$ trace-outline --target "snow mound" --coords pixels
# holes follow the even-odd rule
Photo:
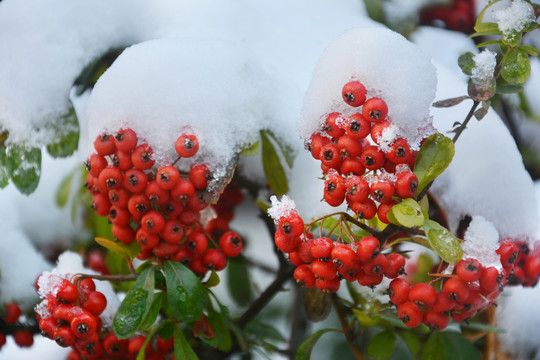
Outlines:
[[[464,252],[463,259],[472,258],[477,260],[485,267],[494,267],[501,271],[502,265],[500,261],[500,256],[495,252],[499,247],[499,234],[493,223],[490,222],[481,216],[474,216],[465,233],[462,247]]]

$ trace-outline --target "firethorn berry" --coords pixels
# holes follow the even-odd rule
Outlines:
[[[370,287],[372,288],[377,285],[381,283],[383,279],[383,275],[381,274],[377,274],[371,273],[369,274],[363,271],[359,271],[361,272],[358,272],[356,280],[360,285]]]
[[[179,220],[183,223],[187,225],[191,225],[194,224],[200,220],[200,212],[192,210],[193,209],[184,209],[184,210],[179,216]]]
[[[58,286],[58,290],[56,294],[56,298],[59,302],[64,303],[73,303],[77,300],[78,294],[78,292],[76,286],[72,283],[67,280],[62,280],[60,285]]]
[[[333,241],[325,237],[315,238],[312,244],[310,252],[312,256],[316,259],[323,259],[327,260],[331,258],[331,253],[334,247]]]
[[[447,280],[444,285],[444,291],[447,295],[450,300],[454,300],[460,302],[464,300],[468,297],[469,293],[469,289],[466,283],[457,277],[455,277]]]
[[[488,267],[482,269],[482,273],[480,277],[479,282],[481,288],[484,292],[489,293],[498,289],[501,283],[502,277],[498,270],[494,267]]]
[[[385,161],[385,157],[383,152],[376,146],[369,146],[364,148],[360,157],[363,165],[366,169],[375,170],[379,169],[384,165]]]
[[[340,149],[337,144],[333,143],[328,143],[322,147],[320,151],[319,158],[322,164],[323,165],[329,168],[337,169],[340,168],[342,161],[341,156]]]
[[[314,239],[309,238],[301,242],[297,250],[300,257],[304,263],[310,263],[315,259],[311,254],[311,249]]]
[[[119,169],[124,171],[130,169],[133,165],[131,159],[131,154],[120,151],[116,151],[115,153],[111,155],[111,158],[113,166],[120,168]]]
[[[107,134],[102,134],[97,137],[93,144],[96,151],[99,155],[104,156],[113,154],[116,148],[115,145],[114,139],[111,135]]]
[[[68,326],[60,326],[55,329],[53,333],[53,339],[59,346],[64,347],[68,347],[74,344],[76,340],[76,337]]]
[[[409,296],[410,284],[405,280],[401,278],[395,278],[390,284],[388,290],[388,294],[392,303],[397,306],[403,304],[409,300]]]
[[[122,208],[127,207],[130,195],[131,195],[129,191],[124,187],[120,187],[118,188],[112,189],[108,191],[108,198],[111,204]]]
[[[362,163],[361,158],[357,157],[348,157],[342,161],[341,168],[340,166],[340,171],[343,176],[349,176],[353,175],[356,176],[360,176],[364,174],[366,169],[365,168]]]
[[[138,169],[128,169],[124,174],[124,187],[129,191],[136,194],[143,192],[147,185],[148,181],[147,175],[142,171]]]
[[[334,293],[338,291],[340,286],[340,280],[337,276],[331,279],[325,279],[317,278],[315,281],[315,286],[321,291],[327,293]]]
[[[388,261],[386,255],[379,253],[374,257],[362,263],[363,270],[366,274],[371,275],[383,275],[388,267]]]
[[[114,142],[117,149],[123,152],[129,153],[134,150],[138,142],[138,138],[136,134],[133,130],[128,128],[129,129],[120,129],[114,137]]]
[[[398,253],[391,253],[385,256],[388,262],[388,266],[384,274],[387,278],[393,279],[401,275],[406,274],[404,269],[406,261],[405,257]]]
[[[41,335],[48,338],[53,339],[54,331],[58,326],[57,322],[52,318],[44,318],[46,319],[41,319],[39,322],[39,326]]]
[[[33,335],[30,331],[22,329],[17,329],[13,334],[13,338],[16,344],[20,347],[30,347],[33,345],[34,339]]]
[[[398,316],[403,323],[407,326],[413,328],[419,326],[423,319],[423,311],[414,303],[409,301],[401,304],[397,308],[398,312]]]
[[[189,180],[185,179],[180,179],[173,189],[171,191],[171,195],[174,200],[181,201],[186,201],[192,196],[195,194],[195,188],[191,182]]]
[[[201,211],[209,206],[209,203],[205,200],[204,196],[205,194],[201,191],[196,191],[194,195],[187,200],[187,205],[188,205],[190,209],[197,211]]]
[[[360,113],[356,113],[348,117],[346,121],[346,134],[358,139],[362,139],[367,137],[370,133],[371,129],[371,122],[367,121]]]
[[[310,139],[305,142],[305,147],[311,154],[314,159],[319,160],[320,158],[320,154],[321,148],[325,145],[330,142],[329,138],[324,136],[323,135],[319,133],[314,133],[310,138]]]
[[[496,251],[500,258],[502,266],[506,268],[515,263],[519,255],[519,251],[516,245],[509,239],[504,239],[501,243],[499,247]]]
[[[359,202],[367,200],[370,193],[369,185],[363,177],[359,176],[348,176],[346,180],[346,198],[349,203],[355,202]]]
[[[134,149],[131,155],[131,159],[133,166],[140,170],[145,170],[150,169],[154,165],[155,161],[152,157],[153,155],[153,151],[151,147],[147,144],[141,144]]]
[[[151,203],[159,205],[167,202],[170,196],[168,191],[161,188],[156,180],[151,180],[147,185],[144,191],[147,197]]]
[[[193,253],[201,254],[205,252],[208,247],[208,240],[204,233],[199,231],[195,231],[197,232],[193,232],[187,237],[186,242],[186,246],[187,250]]]
[[[74,349],[67,355],[66,360],[82,360],[82,356],[78,350]]]
[[[132,195],[128,201],[128,209],[133,217],[141,217],[151,209],[151,205],[150,202],[144,194],[136,194]]]
[[[219,241],[219,245],[223,253],[228,257],[233,257],[237,256],[241,253],[243,246],[242,240],[236,232],[231,231],[226,233],[221,236]]]
[[[375,237],[371,236],[368,236],[363,238],[358,242],[357,247],[357,251],[358,258],[362,261],[367,261],[375,257],[379,252],[380,248],[380,244],[379,240]]]
[[[380,122],[385,120],[388,114],[388,109],[387,105],[385,101],[377,97],[374,97],[367,100],[363,106],[362,113],[363,117],[367,120],[374,122]]]
[[[175,148],[177,153],[180,157],[187,158],[194,156],[197,152],[199,148],[199,143],[198,139],[195,135],[191,134],[183,134],[178,137],[175,143]]]
[[[94,153],[88,159],[85,164],[87,169],[92,176],[96,178],[99,176],[100,172],[108,166],[107,160],[106,160],[104,156]]]
[[[221,250],[217,249],[208,249],[203,255],[202,259],[205,265],[208,269],[218,271],[222,270],[226,267],[227,261],[226,257]]]
[[[355,157],[359,156],[362,152],[362,142],[356,138],[350,135],[342,135],[338,140],[337,144],[340,150],[340,156],[342,160],[343,160],[349,157]]]
[[[390,201],[392,202],[380,204],[377,209],[377,215],[380,221],[384,223],[389,224],[389,221],[387,217],[388,212],[390,211],[392,207],[398,203],[398,202],[394,200]]]
[[[130,223],[131,217],[129,211],[125,208],[118,207],[114,205],[109,208],[108,218],[111,223],[115,225],[122,226],[126,226]]]
[[[392,198],[395,192],[395,187],[391,182],[386,180],[381,180],[383,181],[378,181],[371,184],[370,190],[372,198],[380,203],[388,203],[392,202]]]
[[[6,324],[11,325],[15,324],[18,320],[22,313],[20,308],[16,303],[12,302],[5,304],[5,308],[2,317],[2,319]]]
[[[334,278],[337,276],[337,272],[335,267],[333,263],[331,261],[321,260],[314,260],[311,264],[311,269],[315,276],[324,279],[329,280]]]
[[[129,244],[132,243],[135,238],[135,231],[128,225],[124,226],[120,226],[115,224],[113,224],[112,229],[112,233],[115,238],[125,244]]]
[[[159,234],[163,229],[165,225],[165,220],[160,212],[152,210],[143,215],[141,220],[141,224],[142,228],[152,234]]]
[[[431,310],[438,312],[449,312],[455,308],[456,304],[457,303],[453,300],[449,299],[446,293],[444,292],[440,292],[436,294],[438,295],[437,296],[434,304],[432,305]]]
[[[212,180],[212,176],[206,164],[198,164],[191,167],[189,174],[189,179],[197,190],[205,190],[208,185],[208,181]]]
[[[427,308],[431,307],[434,303],[436,299],[436,292],[435,288],[431,285],[426,283],[419,283],[412,286],[409,292],[409,300],[413,303],[420,307]]]
[[[137,230],[136,235],[136,239],[139,244],[144,248],[142,249],[151,249],[158,245],[160,239],[158,234],[148,232],[148,231],[141,227]]]
[[[276,246],[283,252],[285,253],[289,253],[296,252],[301,242],[301,238],[300,237],[292,238],[285,235],[281,232],[277,231],[275,234],[275,238],[274,238]]]
[[[390,126],[390,122],[386,121],[379,122],[372,125],[370,132],[370,136],[373,141],[374,142],[379,145],[382,138],[383,132]]]
[[[514,266],[508,274],[507,277],[507,281],[509,285],[516,286],[525,282],[526,276],[525,272],[523,268],[519,266]]]
[[[349,204],[351,209],[359,218],[364,219],[372,219],[376,215],[377,211],[377,207],[374,201],[368,198],[367,200],[354,202]]]
[[[123,179],[123,175],[121,170],[112,166],[108,166],[100,172],[98,179],[98,186],[100,190],[105,193],[109,190],[121,186]]]
[[[155,178],[158,185],[161,189],[166,190],[171,190],[177,183],[180,179],[180,174],[177,168],[171,165],[166,166],[162,167],[158,170]]]
[[[82,312],[73,317],[70,324],[71,330],[75,335],[76,337],[81,338],[87,338],[96,333],[97,328],[97,324],[96,319],[89,311],[83,310]]]
[[[402,171],[398,176],[395,185],[396,190],[396,194],[400,197],[404,199],[413,197],[418,189],[418,180],[416,176],[413,172],[409,171]]]
[[[349,105],[353,107],[358,107],[365,103],[367,91],[365,87],[361,82],[357,81],[350,81],[343,86],[342,91],[342,96],[344,101]]]
[[[361,269],[359,263],[357,266],[353,267],[346,268],[342,267],[342,268],[337,267],[338,275],[339,277],[346,280],[346,281],[353,282],[357,280],[360,269]]]
[[[532,280],[533,285],[537,282],[540,275],[540,258],[537,256],[529,256],[529,257],[525,263],[524,269],[527,277]]]
[[[158,245],[152,249],[153,254],[157,257],[161,259],[169,259],[180,249],[180,245],[178,244],[172,244],[164,241],[160,241]]]
[[[346,188],[345,181],[341,176],[332,176],[325,181],[324,186],[324,198],[327,203],[331,206],[335,207],[341,205],[345,199],[346,192]]]
[[[137,335],[129,339],[128,350],[129,353],[133,354],[137,354],[141,349],[143,345],[146,340],[146,337],[141,335]]]
[[[297,267],[294,272],[294,277],[298,285],[304,287],[313,287],[315,284],[315,276],[312,271],[309,264],[302,264]]]
[[[79,281],[78,285],[78,289],[80,293],[82,296],[86,296],[92,292],[96,290],[95,282],[90,278],[84,278]]]
[[[304,263],[300,257],[298,251],[295,251],[288,253],[289,257],[288,257],[290,262],[294,265],[297,266],[304,264]]]
[[[407,163],[411,155],[411,151],[408,143],[405,139],[399,138],[392,143],[389,150],[385,154],[387,159],[392,162],[398,164]]]
[[[106,353],[111,356],[116,357],[121,357],[127,353],[128,340],[119,340],[113,332],[110,332],[103,340],[103,346]]]
[[[168,341],[161,337],[156,338],[156,348],[159,352],[163,354],[167,354],[173,350],[174,346],[174,338],[172,337]]]
[[[83,308],[89,312],[94,315],[99,315],[103,312],[107,305],[107,300],[105,296],[101,292],[97,291],[93,291],[88,295],[86,300],[83,303]]]
[[[448,314],[443,313],[434,311],[431,309],[425,312],[423,316],[423,323],[427,326],[433,331],[446,329],[445,328],[448,326],[450,318]]]
[[[181,214],[184,208],[184,207],[183,203],[178,201],[169,199],[170,200],[163,204],[159,204],[159,208],[162,213],[166,216],[170,218],[172,218],[176,217]]]
[[[330,136],[335,139],[340,137],[345,134],[345,130],[340,127],[339,123],[345,121],[341,114],[336,112],[332,112],[327,116],[323,125],[323,130]]]
[[[461,280],[465,282],[473,282],[479,280],[482,272],[482,266],[480,262],[475,259],[470,258],[459,261],[456,266],[456,273]]]
[[[282,232],[286,236],[290,238],[296,238],[303,234],[304,228],[304,224],[303,219],[299,216],[297,212],[293,212],[288,215],[281,217],[278,223],[278,231]]]
[[[161,237],[162,237],[164,241],[171,243],[180,243],[184,236],[184,228],[181,222],[177,220],[173,219],[166,219],[164,227],[161,233]]]
[[[331,252],[331,257],[334,263],[337,268],[354,268],[359,265],[359,261],[357,255],[354,250],[349,247],[343,246],[334,246]]]

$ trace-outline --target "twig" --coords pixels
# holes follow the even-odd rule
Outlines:
[[[346,340],[350,347],[354,355],[357,360],[362,360],[364,359],[363,355],[361,351],[354,342],[354,337],[350,330],[350,328],[347,323],[345,317],[343,306],[338,297],[335,293],[332,296],[332,300],[339,320],[345,336]]]
[[[78,280],[85,279],[83,278],[88,278],[97,280],[112,281],[116,282],[129,281],[134,281],[138,278],[139,274],[134,273],[136,274],[118,275],[101,275],[81,274],[77,274],[73,277],[77,277]]]

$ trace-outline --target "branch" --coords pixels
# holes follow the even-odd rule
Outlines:
[[[357,360],[363,360],[364,358],[362,352],[354,342],[354,337],[350,330],[351,330],[345,318],[344,306],[339,299],[337,295],[334,292],[332,295],[332,300],[342,328],[347,342],[349,345],[354,355]]]

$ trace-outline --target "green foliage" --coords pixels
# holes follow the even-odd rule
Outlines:
[[[441,134],[433,134],[423,144],[417,156],[414,172],[418,179],[419,184],[418,188],[418,192],[421,192],[424,188],[426,186],[441,174],[450,164],[454,155],[454,144],[449,138]]]
[[[521,48],[517,48],[513,49],[509,49],[507,53],[502,62],[501,75],[503,79],[510,83],[521,84],[527,81],[530,75],[531,69],[530,61],[527,52]]]
[[[268,132],[264,130],[260,132],[262,145],[262,159],[264,172],[269,185],[276,195],[285,195],[289,190],[287,177],[279,156],[273,142],[270,140]]]
[[[9,181],[9,171],[7,165],[7,160],[6,147],[2,145],[0,147],[0,189],[5,187],[8,185]]]
[[[64,158],[73,154],[78,147],[79,137],[79,124],[75,110],[72,106],[67,114],[63,116],[57,121],[50,125],[51,130],[55,133],[53,139],[47,146],[47,151],[52,157],[59,158]]]
[[[197,360],[198,358],[180,328],[176,327],[174,330],[174,355],[175,359],[193,360]]]
[[[376,360],[385,360],[389,358],[393,354],[396,341],[396,336],[393,332],[387,331],[382,331],[373,337],[369,343],[367,349],[367,354],[371,357]]]
[[[459,334],[455,332],[448,331],[446,332],[433,332],[428,339],[422,351],[420,360],[436,359],[447,360],[479,360],[481,357],[479,351],[468,341]]]
[[[31,194],[37,187],[39,183],[41,172],[41,149],[31,147],[21,144],[11,144],[7,149],[6,166],[10,176],[10,179],[20,192],[26,195]]]
[[[227,284],[230,295],[237,305],[243,307],[248,305],[251,303],[253,296],[250,277],[246,259],[241,255],[234,258],[230,258],[227,267]]]
[[[93,88],[96,83],[101,76],[112,64],[117,58],[124,50],[126,48],[123,47],[119,48],[114,48],[109,50],[104,54],[95,59],[89,63],[77,78],[74,84],[76,87],[76,94],[79,96],[83,94],[86,90]]]
[[[122,255],[127,258],[131,259],[135,258],[140,251],[140,245],[135,241],[128,245],[118,241],[115,241],[100,237],[96,237],[95,240],[97,243],[110,250],[118,253]]]
[[[424,223],[425,218],[420,205],[414,200],[409,198],[404,200],[400,203],[393,206],[389,212],[387,213],[387,217],[390,223],[403,226],[410,228],[420,226]]]
[[[467,52],[458,57],[458,64],[464,74],[471,76],[472,74],[472,69],[474,68],[475,64],[474,59],[473,61],[474,54],[471,52]]]
[[[431,220],[426,220],[424,223],[425,232],[433,250],[445,261],[452,264],[462,259],[463,254],[463,250],[461,246],[461,240],[456,237],[448,230],[436,222]]]
[[[297,351],[295,356],[295,360],[309,360],[311,356],[311,353],[314,347],[321,336],[329,332],[339,331],[335,329],[327,328],[318,331],[314,333],[305,339],[299,347]]]

